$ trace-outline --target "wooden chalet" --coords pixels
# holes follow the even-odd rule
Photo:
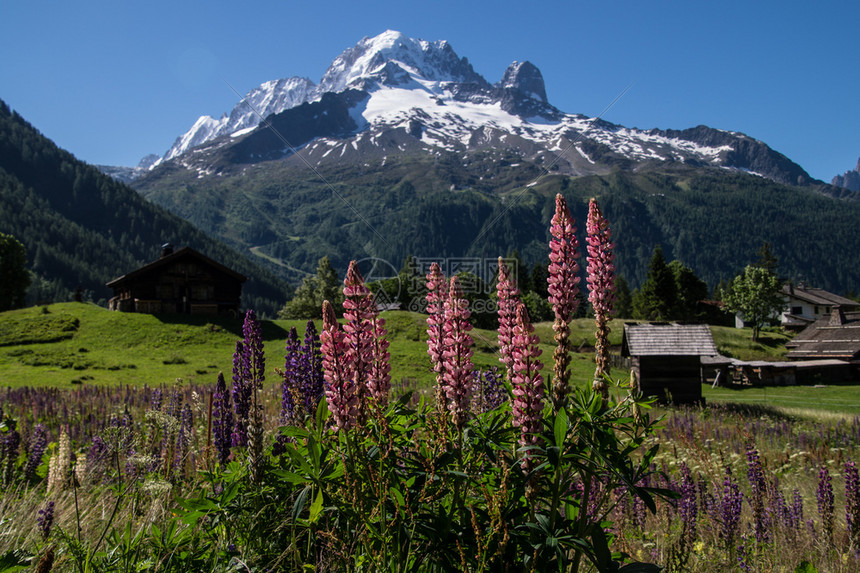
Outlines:
[[[860,303],[821,289],[808,287],[803,284],[793,285],[787,284],[782,287],[782,293],[785,297],[787,307],[780,317],[781,324],[784,328],[799,331],[823,318],[829,318],[834,307],[840,307],[843,312],[853,312],[860,311]]]
[[[224,266],[189,247],[174,250],[172,245],[165,244],[160,258],[107,283],[115,291],[108,307],[112,310],[155,314],[170,313],[239,316],[242,284],[246,281],[246,277]]]
[[[625,324],[622,342],[622,357],[628,358],[637,389],[647,396],[655,396],[659,399],[676,403],[697,403],[702,401],[702,386],[703,379],[701,357],[719,355],[708,325],[698,324],[644,323],[646,324]]]
[[[837,359],[847,361],[860,361],[860,312],[845,312],[840,305],[832,307],[830,316],[818,320],[799,333],[796,337],[785,345],[789,350],[786,357],[792,360],[828,359]]]

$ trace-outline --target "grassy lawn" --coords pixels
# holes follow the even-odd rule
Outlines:
[[[772,406],[787,414],[794,414],[812,417],[823,416],[827,413],[842,413],[854,415],[860,414],[860,386],[844,384],[827,384],[822,387],[807,386],[761,387],[749,387],[741,389],[713,388],[709,385],[703,385],[703,395],[708,403],[723,402],[730,402],[742,404],[754,404]]]

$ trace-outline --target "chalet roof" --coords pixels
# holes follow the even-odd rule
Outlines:
[[[243,283],[247,280],[247,277],[221,264],[191,248],[186,246],[178,249],[164,256],[105,284],[109,287],[114,287],[124,282],[144,275],[155,270],[185,257],[192,257],[197,259],[203,263],[216,269],[230,276]]]
[[[622,355],[629,356],[717,356],[718,352],[708,326],[703,324],[684,324],[647,323],[643,324],[625,324],[622,345]]]
[[[860,312],[843,312],[838,320],[833,317],[840,314],[838,308],[832,316],[823,318],[810,325],[796,336],[791,342],[791,350],[787,353],[787,357],[792,359],[803,358],[850,359],[860,356]]]
[[[858,302],[829,292],[822,289],[787,284],[782,286],[782,294],[815,305],[827,306],[838,305],[853,308],[858,306]]]

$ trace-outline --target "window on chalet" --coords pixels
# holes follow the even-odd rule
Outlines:
[[[794,306],[792,307],[791,308],[791,314],[796,315],[802,315],[803,311],[802,306]]]

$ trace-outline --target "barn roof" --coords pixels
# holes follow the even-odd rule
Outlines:
[[[852,359],[860,357],[860,312],[842,312],[840,307],[835,307],[830,316],[820,319],[803,330],[790,343],[791,349],[786,356],[791,359],[806,358],[831,358]]]
[[[129,280],[139,277],[170,263],[189,256],[200,260],[201,262],[227,274],[240,282],[245,282],[247,277],[221,264],[191,248],[186,246],[178,249],[169,254],[162,256],[158,259],[113,280],[105,284],[111,288]]]
[[[625,324],[622,345],[622,355],[627,356],[714,356],[719,355],[708,326],[701,324],[686,324],[647,323],[643,324]]]

